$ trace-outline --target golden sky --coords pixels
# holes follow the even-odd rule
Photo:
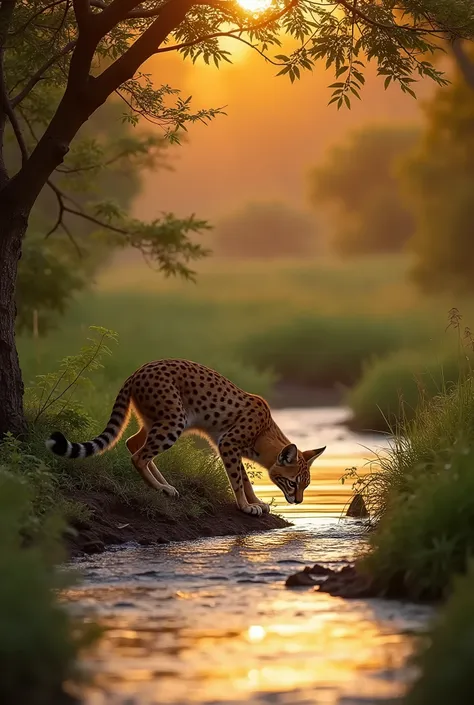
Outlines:
[[[195,65],[179,56],[169,54],[153,58],[144,69],[152,73],[157,83],[167,83],[182,90],[183,96],[192,95],[194,107],[226,107],[227,116],[219,116],[207,127],[200,125],[190,126],[187,144],[173,150],[172,160],[174,171],[158,171],[144,175],[143,190],[135,205],[135,214],[143,219],[150,219],[167,210],[182,216],[194,212],[201,217],[213,219],[250,201],[261,200],[282,200],[298,206],[306,206],[306,176],[309,168],[317,163],[327,147],[342,139],[354,128],[376,122],[412,122],[420,118],[420,103],[402,93],[396,86],[384,92],[382,80],[375,77],[373,69],[366,69],[367,83],[360,102],[354,99],[351,111],[326,105],[331,95],[327,86],[335,80],[332,73],[319,66],[292,85],[285,76],[275,77],[278,68],[268,64],[252,50],[238,45],[233,65],[224,64],[220,69],[200,63]],[[419,98],[426,96],[431,86],[418,87]]]

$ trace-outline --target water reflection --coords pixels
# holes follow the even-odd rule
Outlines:
[[[411,633],[421,627],[429,610],[380,601],[346,601],[310,590],[290,591],[284,588],[284,578],[293,567],[317,561],[333,565],[352,559],[363,537],[357,522],[338,522],[327,518],[260,536],[211,539],[150,549],[133,547],[82,561],[85,583],[65,596],[75,611],[93,617],[109,630],[87,661],[97,680],[86,692],[87,705],[133,705],[210,703],[344,703],[344,698],[361,697],[379,700],[401,694],[410,675],[405,663],[411,648]]]
[[[309,502],[310,511],[297,514],[294,527],[263,534],[212,539],[147,548],[131,547],[96,556],[79,563],[85,582],[64,596],[73,611],[100,622],[107,630],[101,642],[84,660],[96,679],[84,694],[86,705],[181,705],[197,703],[204,705],[245,703],[282,705],[373,703],[400,696],[412,674],[406,665],[414,633],[424,626],[429,609],[380,601],[346,601],[310,590],[290,591],[283,586],[288,573],[304,565],[319,562],[335,567],[353,559],[363,547],[367,536],[358,522],[338,519],[350,489],[338,482],[344,468],[364,458],[352,435],[337,426],[339,410],[332,417],[305,409],[298,421],[296,412],[279,411],[281,426],[303,447],[334,441],[332,454],[315,469],[314,501]],[[304,429],[305,438],[297,438],[297,429]],[[295,508],[289,508],[288,516],[293,520]],[[260,490],[273,492],[267,484]]]

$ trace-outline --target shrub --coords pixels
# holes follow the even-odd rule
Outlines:
[[[254,365],[259,369],[269,369],[286,381],[329,388],[339,385],[351,385],[359,378],[364,364],[373,357],[383,355],[411,340],[415,341],[423,336],[423,332],[412,322],[394,320],[389,322],[383,319],[353,316],[349,317],[323,317],[313,316],[295,320],[251,337],[243,347],[242,353],[245,360]]]
[[[454,574],[464,572],[469,555],[474,551],[474,444],[474,382],[469,378],[444,394],[423,405],[417,412],[413,421],[402,426],[390,452],[380,458],[381,469],[365,480],[365,491],[376,508],[380,522],[371,537],[372,550],[364,560],[364,566],[383,586],[402,582],[406,592],[415,597],[438,597],[446,590]]]
[[[383,358],[372,361],[367,365],[361,378],[347,395],[347,402],[353,413],[351,424],[353,429],[362,430],[387,431],[393,429],[401,420],[410,421],[414,416],[420,401],[430,399],[444,391],[459,379],[460,375],[459,357],[441,353],[437,359],[429,352],[421,350],[401,350]]]
[[[64,700],[64,681],[78,677],[75,661],[79,649],[89,643],[93,637],[93,631],[80,625],[74,625],[66,612],[57,603],[54,590],[65,585],[64,574],[59,575],[53,568],[53,562],[58,556],[58,542],[59,524],[52,516],[44,522],[41,535],[37,534],[34,543],[23,545],[32,510],[31,505],[34,494],[30,486],[2,467],[0,474],[0,604],[0,659],[2,666],[2,676],[0,680],[0,701],[5,705],[50,705]]]
[[[315,251],[318,245],[318,228],[311,216],[284,203],[276,202],[248,203],[239,210],[223,218],[217,223],[214,238],[214,248],[217,253],[227,257],[262,258],[268,259],[280,257],[308,255]]]
[[[474,564],[471,563],[468,574],[455,580],[453,592],[441,613],[432,626],[429,640],[424,640],[416,660],[421,672],[405,699],[405,705],[445,705],[450,702],[459,705],[469,705],[472,701],[472,669],[474,645]]]

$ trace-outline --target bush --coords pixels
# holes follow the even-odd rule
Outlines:
[[[34,493],[29,485],[2,467],[0,474],[0,604],[0,659],[2,666],[2,676],[0,680],[0,702],[5,705],[52,705],[64,700],[63,686],[66,680],[77,677],[75,660],[80,648],[91,642],[94,632],[79,625],[73,625],[70,617],[57,603],[54,590],[65,586],[64,576],[54,571],[53,562],[58,556],[59,523],[52,517],[44,522],[41,534],[36,534],[34,542],[25,546],[25,532],[28,533]]]
[[[472,701],[472,670],[474,646],[474,566],[471,562],[468,574],[455,580],[453,593],[432,627],[429,641],[423,643],[416,661],[421,673],[405,699],[405,705],[445,705],[450,702],[459,705],[470,705]]]
[[[446,393],[423,405],[417,412],[413,421],[402,426],[389,455],[380,458],[381,469],[365,480],[365,491],[381,518],[376,531],[371,536],[372,550],[364,560],[363,566],[383,585],[403,584],[404,590],[414,597],[438,597],[445,592],[453,575],[465,571],[467,559],[474,551],[474,444],[474,382],[469,378]]]
[[[409,126],[382,125],[374,125],[354,131],[342,142],[331,148],[322,162],[310,175],[311,202],[319,210],[325,205],[333,228],[331,246],[339,254],[351,256],[369,253],[402,251],[413,232],[413,218],[404,203],[397,174],[400,157],[409,154],[417,140],[418,130]]]
[[[395,427],[401,419],[411,421],[421,400],[428,400],[441,393],[458,380],[460,375],[460,357],[441,353],[436,359],[431,352],[416,350],[400,350],[386,357],[372,361],[367,365],[361,378],[347,396],[347,402],[353,413],[351,424],[352,428],[359,430],[388,431]]]
[[[316,250],[318,241],[317,228],[312,218],[305,213],[283,203],[275,202],[251,203],[240,210],[222,219],[217,223],[214,239],[214,248],[216,253],[228,257],[261,258],[267,259],[280,257],[308,255]]]
[[[352,316],[348,317],[322,317],[314,316],[295,320],[251,337],[243,347],[242,352],[244,360],[260,369],[269,369],[286,381],[317,386],[324,388],[332,388],[339,385],[352,385],[359,377],[365,363],[373,357],[385,354],[410,341],[414,341],[423,337],[423,331],[412,322]]]

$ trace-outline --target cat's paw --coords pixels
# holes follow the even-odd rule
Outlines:
[[[261,516],[265,512],[260,504],[249,504],[239,508],[241,511],[252,516]]]
[[[175,499],[179,498],[179,493],[176,489],[176,488],[170,485],[169,485],[162,487],[162,492],[166,495]]]

